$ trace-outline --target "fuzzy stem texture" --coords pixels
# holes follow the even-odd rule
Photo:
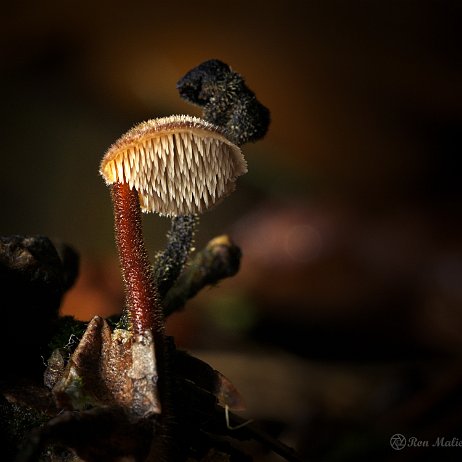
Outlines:
[[[129,328],[135,334],[143,334],[149,329],[153,334],[158,375],[158,386],[162,408],[160,434],[155,440],[156,444],[152,447],[147,460],[151,461],[174,461],[173,453],[175,453],[173,433],[174,424],[171,393],[172,382],[170,374],[170,349],[165,334],[165,319],[157,285],[154,274],[142,236],[142,227],[141,210],[137,192],[124,183],[116,183],[111,186],[111,193],[114,207],[115,229],[115,236],[125,290],[126,302],[126,308],[129,320]]]
[[[115,229],[115,236],[119,257],[126,298],[126,309],[128,313],[130,328],[135,334],[142,334],[147,330],[152,330],[154,338],[163,337],[164,327],[163,315],[157,288],[154,281],[154,277],[146,248],[143,240],[142,229],[141,211],[139,202],[138,193],[127,184],[121,183],[116,183],[111,186],[111,192],[114,209]]]

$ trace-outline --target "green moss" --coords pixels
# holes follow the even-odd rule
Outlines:
[[[84,333],[88,323],[77,320],[72,316],[63,316],[57,321],[57,325],[52,336],[52,337],[47,346],[48,350],[48,357],[52,351],[58,348],[61,349],[65,349],[70,355],[77,345],[80,339]]]

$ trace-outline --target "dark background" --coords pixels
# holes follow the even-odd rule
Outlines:
[[[110,195],[98,173],[100,159],[111,143],[134,124],[149,118],[178,113],[200,115],[200,110],[180,100],[174,84],[189,70],[207,59],[219,58],[241,74],[273,116],[266,139],[243,147],[250,172],[239,179],[237,192],[203,218],[195,240],[198,249],[217,234],[228,233],[244,254],[239,274],[192,300],[187,310],[172,317],[168,327],[179,345],[203,357],[234,381],[248,402],[248,415],[266,423],[273,433],[313,460],[460,460],[462,448],[391,450],[388,439],[395,433],[426,439],[462,437],[462,363],[462,266],[460,157],[462,116],[461,3],[457,1],[330,1],[223,2],[13,2],[3,5],[0,49],[1,97],[0,234],[43,234],[70,244],[81,254],[80,278],[65,299],[61,311],[83,319],[120,312],[123,298],[113,238]],[[151,254],[163,247],[168,219],[146,216],[144,230]],[[262,453],[261,460],[274,460]]]

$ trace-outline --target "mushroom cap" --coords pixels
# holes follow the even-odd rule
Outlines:
[[[100,172],[107,185],[115,183],[127,183],[138,191],[142,212],[156,212],[161,215],[172,216],[200,213],[214,206],[235,189],[235,181],[237,177],[247,172],[247,165],[240,148],[225,138],[219,128],[199,118],[185,115],[175,115],[166,117],[148,120],[133,127],[110,146],[103,158],[100,167]]]

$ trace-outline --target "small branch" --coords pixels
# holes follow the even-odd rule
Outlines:
[[[304,462],[299,454],[297,454],[295,450],[281,442],[279,439],[274,438],[264,431],[259,428],[257,424],[248,421],[230,412],[227,418],[227,424],[236,430],[230,430],[233,432],[241,432],[246,434],[246,436],[252,438],[279,455],[289,462]]]
[[[175,282],[183,269],[192,247],[194,234],[196,226],[199,220],[197,215],[185,215],[172,218],[171,223],[171,228],[167,236],[168,242],[166,248],[156,256],[156,260],[154,266],[154,274],[160,297],[163,298]]]
[[[241,254],[240,248],[233,243],[228,236],[224,235],[212,239],[194,258],[177,280],[175,284],[167,293],[164,300],[164,309],[165,317],[183,308],[187,300],[193,297],[203,288],[208,285],[213,285],[225,278],[235,275],[239,269]]]

